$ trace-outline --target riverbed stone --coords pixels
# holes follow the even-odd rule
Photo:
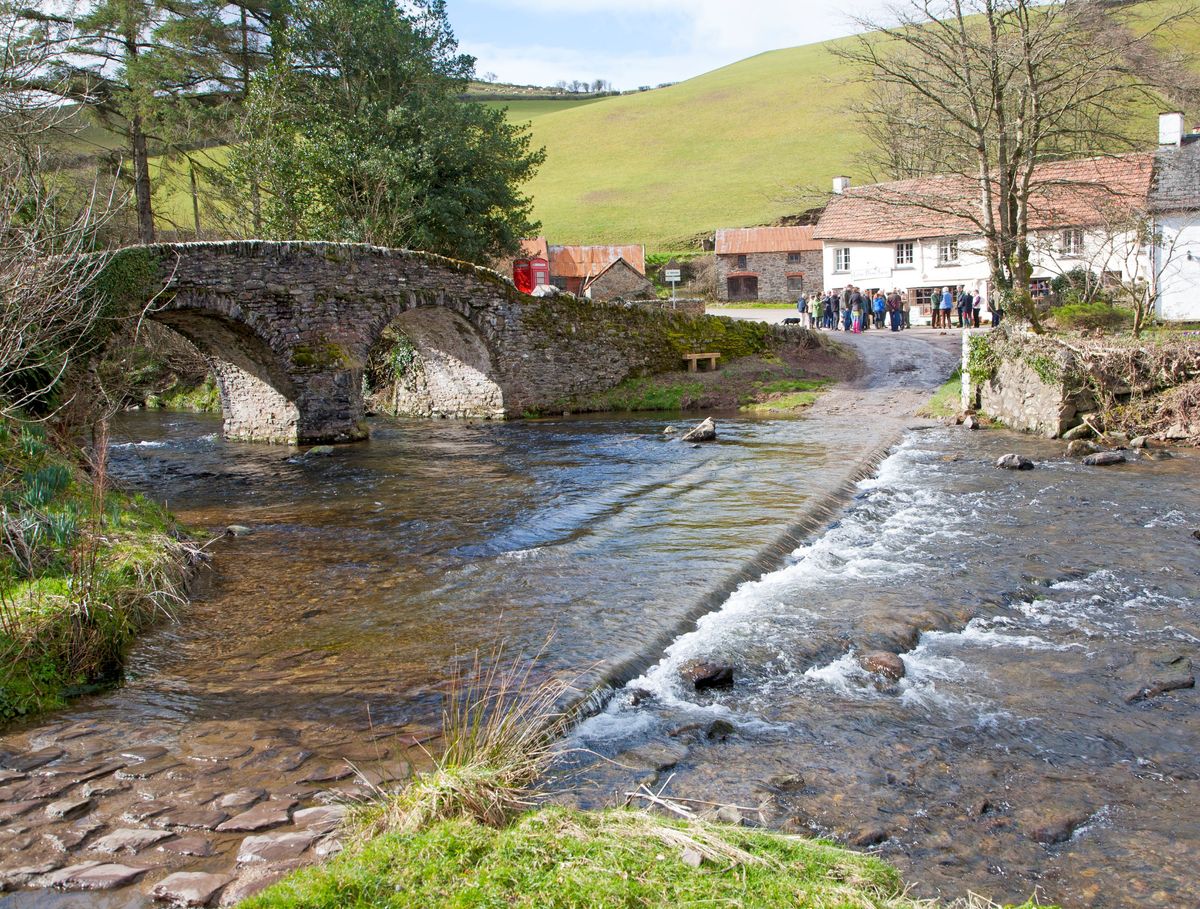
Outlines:
[[[858,661],[860,666],[867,671],[893,681],[897,681],[905,676],[906,672],[904,661],[899,655],[885,651],[874,651],[860,655]]]
[[[1087,466],[1110,466],[1125,463],[1127,459],[1123,454],[1113,451],[1105,451],[1089,455],[1083,459],[1083,464]]]
[[[1089,440],[1082,440],[1078,439],[1072,441],[1068,444],[1066,452],[1069,457],[1083,457],[1096,452],[1100,450],[1099,447]]]
[[[652,742],[621,753],[617,760],[622,764],[653,770],[659,772],[672,769],[688,757],[689,749],[681,745],[670,743],[660,743]]]
[[[150,893],[156,900],[167,901],[179,906],[194,907],[208,906],[219,892],[233,880],[233,875],[199,872],[178,872],[168,876],[154,885]]]
[[[285,861],[299,857],[310,846],[317,836],[315,831],[309,829],[247,837],[242,843],[238,851],[237,860],[238,864],[272,863]]]
[[[65,868],[50,875],[49,880],[52,886],[61,889],[98,890],[107,890],[130,884],[146,873],[148,869],[112,863],[87,862]]]
[[[47,817],[53,820],[59,820],[68,819],[82,814],[92,807],[93,803],[92,799],[88,797],[76,797],[57,801],[47,805],[45,812]]]
[[[154,817],[152,822],[156,827],[163,828],[198,829],[213,830],[229,818],[229,814],[223,810],[206,808],[186,807],[182,808],[172,807]]]
[[[867,848],[881,844],[889,838],[890,834],[886,828],[878,825],[868,825],[857,831],[850,839],[851,844],[859,848]]]
[[[204,857],[211,856],[215,851],[211,841],[204,836],[192,834],[184,836],[164,842],[158,846],[159,851],[180,855],[196,857]]]
[[[142,822],[170,809],[177,807],[174,803],[157,799],[152,799],[135,802],[126,807],[121,814],[123,819],[136,823]]]
[[[166,748],[158,745],[139,745],[118,750],[118,756],[128,762],[138,764],[164,757],[168,753]]]
[[[691,660],[684,663],[680,668],[679,672],[682,679],[687,682],[691,683],[696,690],[702,690],[707,688],[732,686],[734,682],[734,667],[728,665],[706,660]]]
[[[999,468],[1012,470],[1025,471],[1034,469],[1034,462],[1029,458],[1012,453],[1007,453],[998,458],[995,466]]]
[[[715,440],[717,436],[717,431],[715,422],[711,418],[707,418],[685,433],[681,438],[681,442],[687,443],[711,441]]]
[[[716,812],[716,819],[722,823],[742,826],[744,819],[739,809],[731,805],[725,805],[719,807]]]
[[[141,828],[121,828],[98,839],[89,848],[93,851],[112,853],[124,852],[135,854],[174,835],[167,831],[145,829]]]
[[[220,824],[215,828],[219,832],[256,832],[289,823],[291,810],[297,803],[293,800],[271,800],[258,804]]]
[[[964,417],[961,424],[964,429],[975,431],[981,428],[981,424],[978,418],[974,414],[969,414]]]
[[[1070,442],[1090,438],[1093,434],[1092,427],[1085,423],[1082,423],[1064,432],[1061,437],[1065,441]]]
[[[218,808],[236,812],[244,811],[267,797],[267,792],[260,788],[242,788],[222,796],[216,803]]]
[[[0,803],[0,823],[3,823],[26,814],[43,803],[39,800],[33,799]]]
[[[1171,691],[1191,689],[1195,687],[1195,676],[1189,671],[1181,671],[1161,675],[1142,684],[1127,692],[1124,698],[1126,702],[1131,704],[1154,698]]]
[[[318,806],[297,810],[292,817],[293,823],[298,827],[310,829],[322,833],[329,832],[341,825],[346,815],[346,807],[341,805],[328,805],[326,806]]]
[[[1048,807],[1044,812],[1025,812],[1020,819],[1022,826],[1034,841],[1047,845],[1059,844],[1068,841],[1076,830],[1085,824],[1091,816],[1091,812],[1081,811],[1060,811]]]
[[[1149,443],[1149,437],[1146,435],[1140,435],[1130,439],[1129,447],[1132,449],[1138,450],[1147,448]]]
[[[55,871],[62,867],[65,860],[60,858],[55,858],[46,861],[0,869],[0,880],[9,887],[25,886],[37,878],[42,877]]]
[[[89,838],[104,826],[103,822],[92,816],[87,816],[68,824],[55,825],[43,832],[42,837],[52,848],[63,853],[69,853],[77,849]]]
[[[51,746],[36,751],[17,754],[0,755],[0,765],[6,769],[24,773],[31,771],[60,758],[65,754],[63,749],[55,746]]]

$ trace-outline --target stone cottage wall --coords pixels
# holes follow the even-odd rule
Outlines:
[[[746,269],[737,268],[737,255],[716,255],[715,259],[718,300],[729,300],[727,279],[730,273],[743,272],[758,275],[758,299],[765,301],[793,301],[798,292],[788,291],[787,275],[791,273],[804,273],[804,293],[823,292],[823,263],[821,250],[801,251],[799,263],[789,263],[787,252],[756,253],[746,254]]]
[[[654,286],[650,280],[625,263],[618,263],[596,278],[589,287],[588,296],[595,301],[605,301],[617,298],[632,299],[639,297],[652,297],[655,293]]]

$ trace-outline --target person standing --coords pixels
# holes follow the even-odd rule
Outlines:
[[[973,313],[974,301],[973,295],[964,286],[961,293],[959,302],[960,308],[960,327],[965,328],[970,328],[974,327],[974,317]]]
[[[884,327],[886,304],[886,300],[881,289],[876,291],[873,304],[875,325],[876,328],[881,329]]]
[[[953,295],[949,286],[943,286],[940,303],[941,326],[944,330],[952,327],[952,311],[954,304]]]
[[[910,311],[911,303],[909,293],[901,294],[902,329],[911,329]]]
[[[827,292],[822,303],[822,317],[823,327],[828,330],[834,330],[834,324],[833,301],[832,294]]]
[[[796,302],[796,307],[802,328],[808,328],[808,309],[809,305],[807,296],[803,293],[798,295]]]
[[[902,306],[902,298],[897,290],[893,289],[886,299],[886,307],[890,324],[890,330],[897,333],[901,327],[903,319]]]

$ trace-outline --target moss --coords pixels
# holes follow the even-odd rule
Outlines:
[[[109,316],[121,316],[139,310],[163,290],[159,257],[150,249],[143,247],[120,249],[111,255],[91,283],[90,291],[102,297],[104,313]]]
[[[145,405],[148,409],[158,409],[207,413],[219,412],[221,408],[219,389],[214,379],[209,375],[200,385],[190,388],[177,385],[161,395],[151,395],[146,398]]]
[[[311,369],[350,368],[353,364],[352,360],[342,347],[334,343],[322,340],[314,344],[297,344],[293,349],[291,357],[293,365],[300,369]]]
[[[589,813],[556,807],[526,814],[499,830],[467,820],[441,821],[416,834],[386,834],[349,849],[324,867],[305,869],[242,904],[245,909],[325,909],[492,906],[584,909],[713,905],[735,905],[749,909],[800,905],[814,909],[854,906],[895,909],[917,905],[905,897],[898,873],[883,862],[824,842],[728,826],[660,819],[643,813],[619,809]],[[697,868],[682,861],[683,843],[702,842],[708,858]]]
[[[978,386],[984,385],[993,378],[1001,362],[1001,358],[993,346],[989,336],[981,334],[970,335],[968,343],[967,372],[973,385]]]

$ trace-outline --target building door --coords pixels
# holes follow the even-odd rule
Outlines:
[[[749,276],[736,276],[727,278],[728,300],[733,301],[756,301],[758,297],[758,276],[751,275]]]

